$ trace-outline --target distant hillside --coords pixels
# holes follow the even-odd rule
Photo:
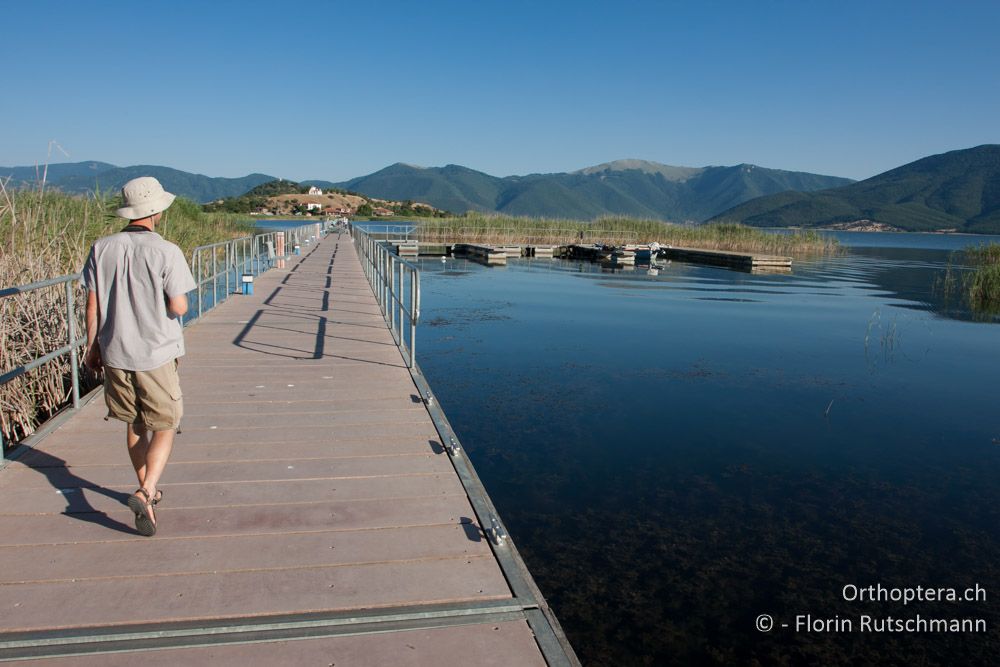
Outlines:
[[[814,192],[786,192],[763,197],[736,206],[714,217],[712,221],[732,221],[757,226],[780,227],[790,226],[819,227],[864,220],[912,231],[952,230],[976,233],[1000,233],[1000,145],[994,144],[940,154],[924,158],[865,180],[842,187]]]
[[[64,163],[21,167],[0,167],[0,179],[10,179],[9,185],[16,188],[25,187],[33,187],[40,183],[44,174],[47,184],[58,184],[65,179],[75,177],[90,177],[116,167],[112,164],[90,161],[92,162]]]
[[[309,189],[309,185],[297,183],[293,181],[279,179],[266,182],[254,187],[242,195],[242,197],[268,197],[287,194],[305,194]]]
[[[817,190],[851,183],[849,179],[770,169],[749,165],[730,167],[679,167],[638,160],[621,160],[569,173],[539,174],[501,178],[456,165],[437,168],[424,168],[398,163],[372,174],[337,184],[341,188],[383,198],[425,201],[437,207],[459,212],[467,210],[494,211],[508,214],[591,219],[608,213],[682,221],[702,221],[728,208],[758,196],[789,190]]]
[[[167,191],[201,202],[242,195],[255,186],[274,180],[274,177],[261,174],[253,174],[239,178],[219,178],[190,173],[166,167],[150,165],[139,165],[127,167],[118,167],[104,162],[55,163],[48,166],[47,185],[69,193],[82,193],[95,191],[112,192],[119,190],[125,182],[139,176],[150,175],[158,178]],[[37,184],[36,167],[0,167],[0,178],[11,177],[11,184],[17,187],[24,186],[31,187]]]
[[[494,210],[496,200],[501,189],[502,179],[456,165],[437,168],[423,168],[397,163],[372,174],[337,184],[340,188],[386,199],[401,200],[410,199],[428,202],[437,207],[457,212],[463,212],[470,209],[481,210]]]
[[[309,193],[312,189],[309,184],[283,180],[273,180],[255,187],[240,196],[217,199],[203,205],[204,210],[212,212],[217,211],[253,215],[303,215],[377,217],[395,216],[408,217],[444,217],[451,214],[424,203],[411,201],[391,201],[373,198],[335,188],[317,186],[320,192]]]

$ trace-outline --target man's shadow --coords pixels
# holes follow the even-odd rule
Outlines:
[[[125,505],[129,494],[101,487],[75,474],[63,459],[37,449],[33,449],[18,458],[21,464],[46,477],[48,482],[61,494],[67,504],[63,514],[77,520],[89,522],[111,529],[132,534],[138,534],[134,527],[120,522],[93,507],[87,499],[84,489],[103,495]]]

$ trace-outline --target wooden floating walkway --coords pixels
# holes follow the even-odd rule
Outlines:
[[[66,665],[284,664],[391,665],[579,665],[509,538],[495,547],[486,535],[494,509],[463,453],[453,459],[442,445],[455,436],[435,401],[424,402],[429,390],[418,369],[410,374],[364,278],[352,241],[346,234],[324,238],[304,255],[257,278],[255,296],[234,296],[186,329],[187,356],[180,363],[186,414],[161,486],[165,497],[157,509],[159,531],[153,539],[138,536],[125,500],[136,487],[120,423],[103,421],[105,406],[100,394],[0,471],[0,660],[43,659]]]
[[[631,265],[636,262],[649,263],[651,259],[648,246],[627,246],[623,249],[607,249],[599,246],[583,244],[553,245],[518,244],[500,245],[462,243],[424,243],[413,240],[389,240],[401,257],[416,257],[420,255],[442,255],[453,254],[467,257],[489,264],[506,264],[506,259],[524,256],[543,258],[560,257]],[[745,270],[791,270],[792,257],[728,251],[666,246],[660,246],[658,258],[734,268]]]
[[[508,252],[504,249],[488,245],[472,244],[455,244],[453,247],[453,254],[461,256],[465,256],[483,261],[487,264],[505,264],[508,257]],[[517,256],[521,256],[519,252]]]
[[[565,247],[562,254],[566,257],[572,259],[579,259],[591,261],[609,262],[614,264],[631,265],[635,264],[635,258],[636,254],[633,250],[619,249],[608,249],[600,246],[580,244],[574,244]]]
[[[763,255],[748,253],[678,247],[662,247],[660,251],[661,256],[668,259],[723,266],[727,266],[750,270],[755,269],[791,269],[792,263],[792,258],[783,256]]]

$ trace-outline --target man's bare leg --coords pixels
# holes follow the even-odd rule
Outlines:
[[[128,451],[133,467],[135,470],[140,488],[145,488],[145,483],[147,460],[147,454],[150,443],[147,431],[144,426],[136,424],[128,424],[126,436]]]
[[[159,431],[154,431],[150,438],[150,432],[142,425],[129,424],[127,430],[127,442],[129,455],[136,473],[140,488],[145,489],[149,495],[149,500],[156,499],[157,485],[171,454],[175,430]],[[151,506],[148,512],[153,515]]]
[[[175,430],[154,431],[147,449],[145,464],[144,486],[152,498],[156,496],[158,482],[165,468],[172,450]]]

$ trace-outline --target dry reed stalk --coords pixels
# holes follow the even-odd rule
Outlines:
[[[63,201],[59,196],[44,192],[12,192],[1,182],[0,227],[5,242],[0,246],[0,285],[7,287],[31,283],[75,272],[82,266],[87,249],[85,243],[86,229],[103,211],[102,205],[92,200]],[[0,299],[0,369],[6,372],[67,344],[69,339],[65,314],[67,309],[65,285],[61,284]],[[71,391],[69,354],[25,374],[0,387],[0,426],[6,442],[19,440],[33,432],[39,422],[59,409],[67,400]],[[83,288],[77,283],[73,288],[77,336],[83,331]]]
[[[80,272],[93,240],[122,228],[124,222],[109,213],[118,206],[115,201],[101,196],[76,197],[39,187],[33,190],[12,190],[0,179],[0,287],[16,286]],[[65,285],[59,285],[0,299],[0,372],[5,373],[66,345],[68,341]],[[16,442],[33,433],[39,423],[65,405],[71,391],[70,355],[66,354],[0,387],[0,426],[5,442]],[[157,231],[180,246],[190,259],[193,247],[248,234],[249,230],[238,225],[234,215],[203,213],[196,203],[179,197],[168,211]],[[85,288],[78,282],[73,288],[77,338],[84,333]],[[81,369],[82,390],[96,385],[96,378]]]

